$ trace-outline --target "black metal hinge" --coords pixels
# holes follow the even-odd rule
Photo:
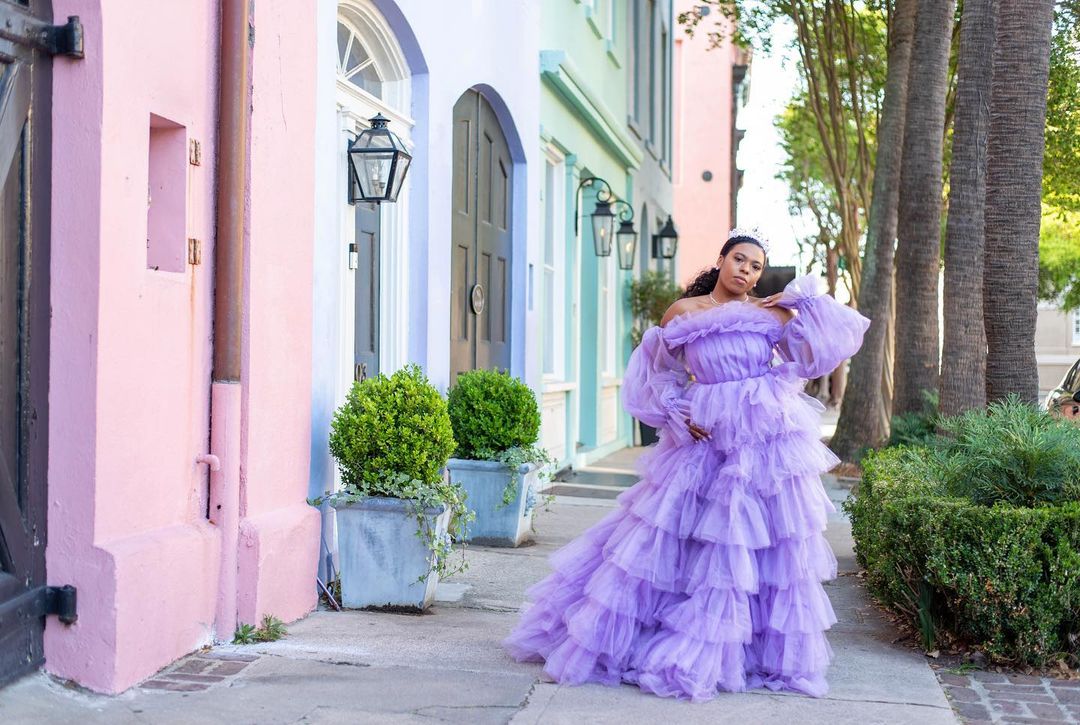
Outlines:
[[[84,40],[83,27],[78,16],[69,16],[66,25],[53,25],[21,9],[6,4],[0,4],[0,61],[9,63],[19,59],[29,60],[34,50],[42,51],[52,55],[59,55],[79,59],[84,58]]]
[[[77,589],[69,584],[61,587],[45,586],[29,590],[14,598],[0,603],[0,632],[15,621],[22,621],[38,619],[50,615],[57,615],[60,621],[66,624],[73,624],[77,619]]]
[[[74,58],[84,58],[84,41],[83,28],[80,21],[79,16],[69,16],[66,25],[46,25],[42,29],[44,49],[52,55],[62,55]]]
[[[73,624],[77,619],[77,589],[70,584],[59,587],[50,586],[44,587],[46,600],[45,615],[56,615],[63,624]]]

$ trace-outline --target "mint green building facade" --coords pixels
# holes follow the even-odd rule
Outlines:
[[[540,388],[543,415],[542,442],[561,466],[583,466],[634,442],[633,420],[623,412],[620,400],[622,377],[630,351],[627,287],[630,278],[660,263],[652,258],[652,237],[672,209],[671,149],[671,52],[674,21],[670,0],[544,0],[541,13],[540,184],[539,214],[541,255],[539,269],[534,270],[540,315],[542,380]],[[632,207],[639,236],[634,270],[620,270],[615,256],[596,256],[590,216],[596,201],[595,184],[579,190],[580,180],[598,176],[608,183],[613,193]]]

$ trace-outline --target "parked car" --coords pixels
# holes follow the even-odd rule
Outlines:
[[[1043,407],[1049,412],[1057,414],[1080,423],[1080,359],[1078,359],[1066,374],[1059,385],[1050,392],[1045,399]]]

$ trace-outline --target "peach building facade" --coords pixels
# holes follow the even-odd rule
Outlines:
[[[741,184],[741,172],[736,165],[736,153],[742,132],[736,128],[737,109],[744,104],[748,93],[750,54],[727,41],[713,48],[707,33],[715,27],[716,8],[702,19],[693,37],[680,33],[675,42],[674,57],[674,217],[678,220],[679,246],[676,259],[675,280],[684,286],[702,269],[713,264],[730,228],[737,223],[736,206],[738,189]],[[679,0],[675,13],[702,12],[703,7],[691,0]]]

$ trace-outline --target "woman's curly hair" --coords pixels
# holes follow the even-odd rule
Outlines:
[[[711,293],[715,287],[719,274],[719,268],[711,267],[701,272],[687,287],[682,297],[702,296]],[[731,237],[724,245],[719,256],[726,256],[733,247],[739,244],[748,243],[761,247],[760,243],[755,238],[744,236]]]

